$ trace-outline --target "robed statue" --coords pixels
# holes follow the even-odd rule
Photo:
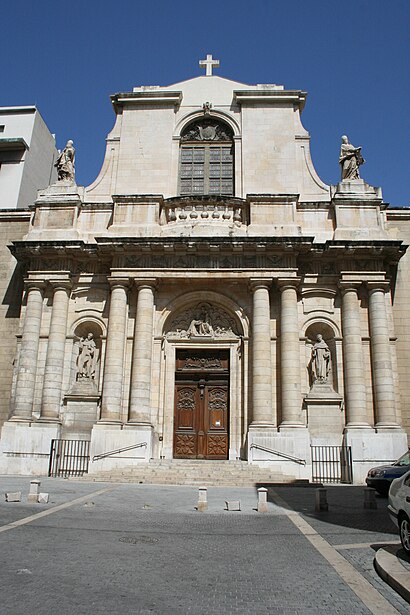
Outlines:
[[[68,140],[66,145],[64,149],[59,153],[55,166],[57,170],[58,181],[69,181],[74,183],[75,179],[75,170],[74,166],[75,158],[75,149],[73,146],[73,140]]]
[[[342,138],[342,143],[340,153],[339,162],[341,166],[341,179],[344,180],[346,179],[351,180],[360,179],[359,172],[359,167],[365,163],[361,153],[361,147],[355,147],[349,143],[348,137],[344,135]]]
[[[331,365],[331,355],[330,350],[322,335],[318,334],[316,337],[316,341],[312,348],[311,361],[311,368],[313,383],[324,383],[328,381]]]
[[[79,353],[77,361],[77,380],[95,380],[96,365],[98,358],[98,350],[92,333],[91,332],[85,337],[81,337],[79,341]]]

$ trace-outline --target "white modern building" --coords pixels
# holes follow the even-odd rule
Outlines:
[[[41,115],[35,106],[15,106],[11,107],[0,107],[0,209],[19,209],[26,208],[35,201],[38,189],[44,188],[55,181],[57,176],[54,166],[57,155],[54,136],[49,131]]]

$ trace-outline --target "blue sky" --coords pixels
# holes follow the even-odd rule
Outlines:
[[[368,183],[382,186],[385,200],[395,206],[410,205],[406,179],[409,172],[410,33],[410,0],[222,0],[218,2],[175,0],[119,0],[112,2],[93,0],[73,0],[62,3],[48,0],[21,0],[2,3],[0,106],[36,104],[61,148],[70,137],[77,148],[77,184],[88,185],[97,176],[103,159],[106,136],[113,124],[114,116],[109,98],[112,93],[131,90],[136,85],[167,85],[203,74],[197,62],[211,52],[222,64],[215,74],[246,83],[278,83],[290,89],[308,90],[308,100],[301,119],[311,135],[312,158],[318,174],[327,184],[339,181],[338,159],[341,134],[347,134],[354,145],[361,145],[366,162],[360,174]]]

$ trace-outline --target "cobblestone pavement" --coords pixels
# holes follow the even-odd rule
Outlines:
[[[18,615],[31,611],[43,615],[56,612],[60,615],[116,614],[121,615],[197,615],[262,613],[276,615],[364,614],[409,613],[409,606],[379,578],[373,568],[374,544],[397,542],[398,536],[386,513],[387,501],[380,498],[376,511],[364,511],[362,507],[363,490],[355,487],[328,488],[329,512],[316,514],[314,510],[314,488],[274,487],[269,489],[269,513],[256,513],[256,488],[208,488],[209,510],[202,514],[195,510],[198,492],[196,487],[163,487],[144,485],[112,485],[43,478],[41,489],[50,493],[50,504],[27,504],[26,499],[30,478],[2,477],[2,491],[23,491],[23,501],[19,503],[0,502],[0,554],[1,612]],[[291,519],[292,510],[299,513],[296,517],[308,523],[313,533],[324,538],[332,553],[341,554],[347,567],[353,567],[354,581],[349,584]],[[351,588],[360,581],[375,589],[376,600],[364,603]],[[241,512],[231,512],[224,510],[226,500],[241,500]]]

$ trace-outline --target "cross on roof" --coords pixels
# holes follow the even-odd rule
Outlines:
[[[219,60],[215,60],[212,58],[212,54],[207,54],[206,60],[200,60],[198,65],[202,68],[206,68],[206,76],[212,76],[212,71],[213,67],[219,67],[220,63]]]

